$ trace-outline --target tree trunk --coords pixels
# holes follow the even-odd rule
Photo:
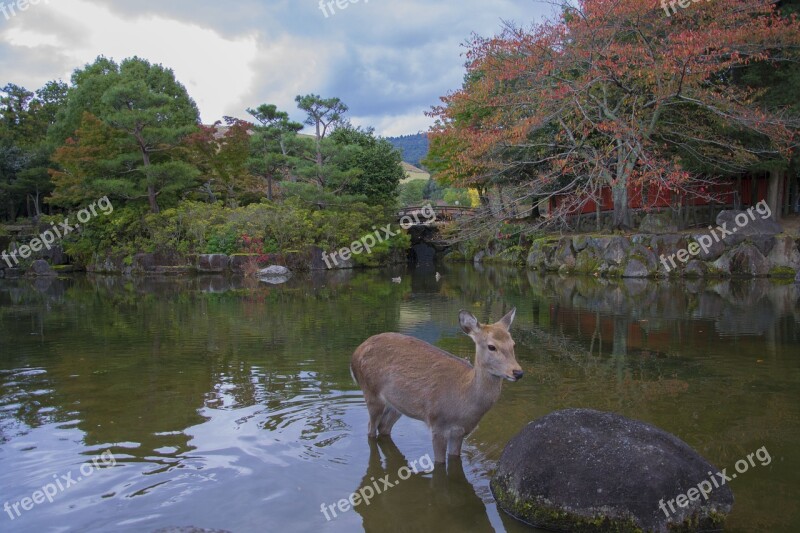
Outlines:
[[[767,201],[772,213],[772,218],[776,221],[781,221],[781,190],[783,185],[784,173],[781,171],[773,171],[768,172],[768,188]]]
[[[149,180],[150,176],[148,170],[151,163],[146,143],[138,131],[134,134],[137,140],[143,160],[143,164],[146,178]],[[149,205],[152,213],[157,215],[160,211],[157,201],[157,194],[154,185],[149,183],[147,187]]]
[[[613,228],[616,229],[630,228],[630,214],[628,204],[628,195],[627,180],[619,180],[612,186],[613,204]]]
[[[269,201],[273,201],[273,178],[271,174],[267,176],[268,188],[268,199]]]
[[[151,211],[153,214],[157,214],[161,211],[157,202],[157,195],[155,189],[153,185],[148,185],[148,200]]]
[[[317,178],[318,184],[320,188],[324,188],[323,167],[323,157],[321,144],[322,140],[322,134],[319,121],[318,120],[316,128],[316,156],[317,174]]]

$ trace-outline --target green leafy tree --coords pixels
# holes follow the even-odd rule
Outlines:
[[[35,93],[14,84],[7,84],[0,92],[0,143],[4,146],[3,155],[5,161],[0,165],[4,169],[0,178],[0,193],[2,205],[6,206],[6,217],[13,220],[20,209],[25,206],[29,217],[39,217],[42,212],[42,200],[53,188],[48,171],[49,159],[54,149],[47,139],[47,133],[65,99],[67,88],[62,82],[49,82]]]
[[[349,108],[338,98],[323,98],[315,94],[310,94],[303,96],[299,94],[296,98],[298,108],[306,113],[305,124],[314,128],[312,156],[306,158],[314,163],[314,168],[303,172],[306,177],[313,180],[321,188],[325,187],[331,177],[326,170],[326,159],[330,159],[330,153],[325,151],[324,140],[331,131],[344,123],[344,116]]]
[[[0,141],[0,199],[3,203],[5,214],[7,219],[13,222],[16,218],[18,204],[16,191],[14,186],[21,172],[28,164],[28,160],[24,152],[17,146],[5,138],[5,140]]]
[[[444,190],[443,199],[447,204],[452,206],[471,207],[471,200],[467,189],[455,188],[449,188]]]
[[[351,177],[342,187],[347,194],[365,196],[371,201],[381,205],[393,204],[397,198],[399,182],[405,177],[400,152],[390,143],[386,139],[376,138],[372,129],[365,130],[348,125],[335,129],[331,136],[331,141],[337,145],[344,156],[339,163],[343,174]]]
[[[417,206],[423,203],[425,190],[427,184],[427,180],[416,179],[407,182],[400,185],[400,190],[399,197],[400,203],[404,206]]]
[[[52,156],[52,161],[57,168],[50,170],[54,189],[47,202],[53,205],[70,209],[77,207],[86,201],[105,195],[104,188],[107,176],[113,176],[118,170],[116,161],[119,150],[119,144],[124,141],[122,133],[117,131],[87,111],[84,115],[79,127],[63,146],[59,147]]]
[[[186,155],[179,149],[187,136],[196,131],[199,120],[198,108],[183,86],[176,80],[173,71],[134,56],[125,60],[118,66],[112,61],[102,58],[73,75],[73,86],[69,93],[66,110],[61,114],[53,134],[55,138],[63,137],[74,124],[76,113],[90,112],[115,133],[119,133],[117,150],[112,160],[106,160],[107,174],[87,176],[93,183],[94,188],[100,188],[109,194],[128,200],[146,199],[152,213],[160,211],[158,199],[162,195],[176,197],[194,185],[198,170],[182,159]]]
[[[290,154],[291,141],[296,138],[297,133],[304,128],[302,124],[290,120],[288,113],[278,110],[276,105],[268,104],[263,104],[254,109],[250,108],[246,111],[255,119],[254,134],[252,138],[252,145],[251,170],[266,180],[268,200],[273,200],[273,184],[276,179],[288,175],[294,158]]]

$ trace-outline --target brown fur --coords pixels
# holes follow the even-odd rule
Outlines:
[[[475,366],[419,339],[395,333],[385,333],[371,337],[358,347],[352,356],[351,367],[354,378],[363,390],[370,418],[368,433],[370,437],[390,434],[393,426],[402,415],[426,422],[431,429],[436,462],[443,462],[449,445],[450,455],[459,456],[463,438],[474,430],[480,420],[499,398],[503,379],[515,381],[522,377],[522,370],[514,356],[514,343],[508,331],[514,316],[514,309],[499,322],[491,325],[480,325],[472,314],[462,311],[460,315],[460,326],[476,343]],[[497,349],[491,352],[488,346],[493,346]]]

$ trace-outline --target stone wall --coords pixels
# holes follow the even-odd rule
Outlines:
[[[594,275],[610,277],[641,278],[667,276],[696,277],[780,277],[794,279],[800,269],[800,239],[785,235],[736,235],[708,245],[708,233],[688,234],[673,233],[662,235],[644,234],[608,236],[576,236],[550,237],[537,240],[531,245],[526,264],[536,270]]]

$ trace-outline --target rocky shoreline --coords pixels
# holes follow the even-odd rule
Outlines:
[[[684,234],[652,235],[638,234],[630,236],[580,236],[550,237],[537,240],[532,244],[525,262],[532,269],[565,274],[582,274],[625,278],[676,277],[760,277],[795,278],[800,270],[800,240],[789,236],[765,236],[745,237],[735,243],[716,243],[712,248],[704,249],[697,244],[698,235]]]
[[[483,250],[473,258],[473,262],[510,262],[523,263],[535,270],[565,274],[580,274],[616,278],[649,278],[668,277],[707,278],[742,277],[794,279],[800,283],[800,238],[783,233],[781,226],[770,219],[747,220],[745,224],[740,223],[743,211],[723,211],[717,218],[718,227],[692,233],[671,231],[649,233],[644,231],[630,235],[593,235],[549,236],[534,241],[528,250],[514,254],[503,251]]]
[[[50,277],[65,273],[84,272],[99,274],[134,276],[151,275],[164,276],[204,274],[219,275],[241,275],[249,264],[255,259],[264,266],[269,265],[278,265],[297,272],[352,269],[357,267],[352,259],[341,261],[329,268],[323,260],[323,249],[313,248],[305,251],[263,255],[241,254],[230,255],[220,254],[205,254],[182,256],[175,254],[141,253],[130,256],[106,256],[98,255],[92,263],[83,267],[69,264],[68,258],[60,254],[57,261],[50,258],[35,260],[29,264],[11,268],[4,264],[0,264],[0,279],[17,279],[25,276],[38,277]],[[390,258],[386,264],[396,264],[407,259],[397,254]]]

